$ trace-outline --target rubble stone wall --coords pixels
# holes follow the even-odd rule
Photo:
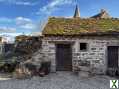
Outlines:
[[[110,46],[118,46],[119,44],[119,42],[117,38],[107,38],[109,37],[105,38],[101,37],[85,38],[64,38],[58,37],[60,38],[52,37],[47,37],[43,39],[42,46],[42,50],[46,58],[47,59],[51,61],[51,68],[52,72],[55,72],[56,70],[56,44],[59,43],[68,42],[72,44],[72,61],[73,71],[75,71],[75,68],[73,67],[78,66],[76,67],[80,66],[81,62],[80,64],[81,61],[85,61],[89,62],[89,66],[94,70],[91,71],[97,74],[104,74],[106,73],[107,65],[107,47]],[[80,43],[87,43],[88,45],[88,49],[85,51],[80,51],[79,46],[80,48]]]

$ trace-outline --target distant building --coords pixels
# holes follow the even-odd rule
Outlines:
[[[0,55],[4,55],[8,52],[13,51],[14,47],[14,43],[11,43],[10,40],[10,38],[8,37],[3,36],[5,37],[0,37]]]
[[[100,19],[103,18],[101,19],[105,18],[103,19],[107,18],[111,18],[111,17],[105,9],[101,9],[100,13],[98,13],[98,14],[91,17],[92,18]]]
[[[2,43],[13,43],[12,39],[14,39],[8,36],[3,36],[2,39]]]
[[[20,42],[25,41],[36,40],[41,39],[42,36],[30,36],[24,35],[20,35],[15,37],[15,42]]]
[[[14,48],[14,44],[12,43],[0,43],[0,55],[4,55],[9,52],[13,52]]]
[[[24,35],[20,35],[15,37],[15,42],[18,42],[26,40],[30,37],[25,35]]]

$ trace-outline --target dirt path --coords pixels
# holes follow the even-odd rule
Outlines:
[[[0,89],[109,89],[109,80],[112,79],[114,79],[107,76],[97,76],[89,78],[81,78],[78,76],[77,76],[70,72],[58,72],[56,73],[52,73],[49,75],[45,77],[34,77],[30,79],[20,80],[14,79],[10,80],[0,81]]]

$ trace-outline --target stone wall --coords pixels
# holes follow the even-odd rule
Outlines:
[[[106,51],[105,53],[106,49],[106,41],[100,40],[85,39],[80,39],[77,41],[76,42],[74,46],[75,50],[76,49],[74,53],[73,54],[73,64],[74,62],[73,66],[74,65],[80,66],[81,63],[79,62],[84,61],[89,62],[88,65],[89,63],[89,67],[93,68],[93,71],[91,72],[101,73],[103,72],[104,73],[106,65],[105,62],[106,64],[105,58],[106,60],[105,56],[106,57],[105,55]],[[81,51],[79,50],[80,44],[81,43],[83,42],[88,44],[88,49],[85,51]]]
[[[54,43],[49,43],[48,40],[43,40],[42,43],[42,52],[44,56],[44,60],[47,61],[51,61],[51,71],[54,72],[56,71],[56,67],[55,58],[55,50],[56,52],[55,48],[56,50],[55,45]]]
[[[56,37],[58,38],[54,37],[45,37],[44,39],[43,37],[42,50],[43,54],[44,52],[45,58],[46,59],[51,61],[51,68],[52,72],[55,72],[56,70],[56,56],[55,58],[56,49],[55,44],[66,42],[68,42],[72,44],[72,59],[73,71],[75,71],[75,67],[77,66],[78,68],[83,60],[84,61],[88,62],[90,67],[92,68],[92,72],[98,74],[104,74],[106,72],[107,66],[107,46],[118,46],[119,44],[119,42],[117,38],[111,38],[105,37],[107,38],[95,37],[91,38],[87,37],[83,38],[68,38]],[[80,48],[80,43],[88,43],[88,50],[86,51],[80,51],[79,46]]]

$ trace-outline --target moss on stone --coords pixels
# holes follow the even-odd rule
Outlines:
[[[51,17],[53,18],[49,18],[48,22],[45,27],[43,31],[43,34],[46,35],[78,35],[78,34],[80,35],[82,33],[92,33],[105,32],[109,32],[113,31],[118,32],[119,30],[119,19],[111,19],[113,18],[107,19],[98,19],[90,18],[86,19],[76,18],[57,18]]]

